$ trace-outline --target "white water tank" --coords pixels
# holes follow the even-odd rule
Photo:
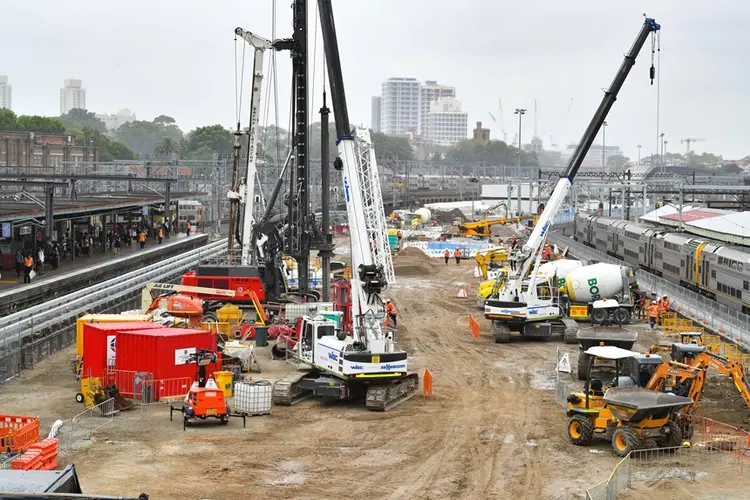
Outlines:
[[[623,286],[623,278],[627,277],[631,271],[630,267],[604,263],[599,263],[575,269],[565,277],[565,285],[568,295],[573,302],[590,302],[604,298],[611,298],[615,295],[621,293]]]
[[[234,411],[248,415],[263,415],[271,413],[272,395],[272,386],[270,382],[265,380],[254,382],[237,382],[234,387],[232,407]]]

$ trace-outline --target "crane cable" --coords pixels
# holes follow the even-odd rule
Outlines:
[[[234,69],[235,91],[235,110],[236,118],[235,122],[239,124],[241,120],[241,108],[244,78],[245,54],[247,44],[243,43],[241,71],[239,86],[238,84],[237,43],[238,41],[236,33],[234,39]]]
[[[656,108],[656,154],[657,158],[660,158],[659,152],[660,134],[660,72],[661,68],[660,59],[661,50],[660,45],[660,31],[652,33],[651,44],[651,66],[649,70],[649,75],[651,79],[651,84],[653,85],[654,76],[656,79],[657,85]],[[653,66],[656,59],[656,68]]]

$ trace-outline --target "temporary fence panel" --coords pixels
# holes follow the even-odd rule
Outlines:
[[[39,417],[7,415],[0,415],[0,450],[6,450],[12,452],[24,451],[39,440]]]
[[[82,440],[89,440],[93,432],[102,427],[111,423],[115,413],[115,400],[111,398],[101,403],[87,409],[68,420],[64,421],[57,430],[56,436],[59,440],[59,449],[68,449],[77,443]]]
[[[473,316],[474,315],[469,315],[469,330],[472,336],[476,342],[479,342],[480,336],[480,325]]]

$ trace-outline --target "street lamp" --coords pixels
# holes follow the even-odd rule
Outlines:
[[[638,144],[640,145],[637,145],[638,151],[638,163],[637,163],[640,168],[641,162],[641,151],[642,145]]]
[[[667,147],[668,141],[664,140],[663,144],[665,145],[663,147],[664,163],[666,167],[666,159]]]
[[[521,127],[522,117],[527,110],[522,108],[516,108],[513,114],[517,114],[519,117],[518,141],[518,174],[520,177],[521,157],[521,144],[522,146],[521,132],[522,128]]]
[[[606,158],[605,154],[606,146],[605,136],[606,132],[607,123],[605,120],[602,125],[602,168],[605,173],[607,171],[606,164]]]
[[[660,136],[662,142],[661,146],[660,164],[661,168],[660,169],[663,174],[664,170],[664,133],[661,133]]]

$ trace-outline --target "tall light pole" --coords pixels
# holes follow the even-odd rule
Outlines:
[[[638,163],[637,163],[640,168],[641,164],[641,151],[642,145],[638,144],[640,145],[637,145],[638,151]]]
[[[665,140],[663,144],[664,144],[663,149],[664,161],[666,167],[666,159],[667,147],[668,141]]]
[[[522,116],[526,113],[526,109],[516,108],[513,114],[517,114],[519,117],[518,141],[518,171],[517,175],[521,176],[520,175],[521,159],[521,148],[522,144],[521,133]]]
[[[603,172],[607,172],[606,163],[606,158],[605,154],[606,148],[606,131],[607,123],[605,120],[602,124],[602,166]]]
[[[662,149],[660,157],[660,170],[663,174],[664,168],[664,133],[661,133],[660,136],[662,143]]]

